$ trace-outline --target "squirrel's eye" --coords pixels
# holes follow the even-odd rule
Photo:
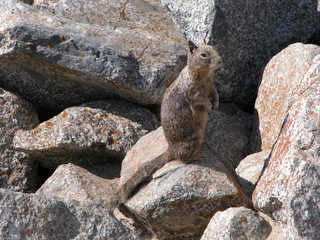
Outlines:
[[[205,58],[207,57],[207,54],[203,53],[201,53],[201,56]]]

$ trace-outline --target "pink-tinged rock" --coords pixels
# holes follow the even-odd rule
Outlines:
[[[57,197],[61,199],[68,199],[75,200],[79,202],[85,206],[91,206],[95,208],[100,207],[104,208],[109,209],[112,204],[112,197],[118,188],[119,180],[118,178],[112,179],[108,179],[96,176],[87,170],[83,168],[69,163],[70,164],[64,164],[59,166],[49,179],[37,190],[37,194],[44,195],[48,197],[53,196]]]
[[[313,64],[313,60],[317,54],[320,54],[320,47],[312,44],[305,45],[300,43],[295,43],[285,49],[272,58],[266,67],[263,74],[262,81],[260,85],[255,105],[256,112],[254,121],[253,134],[251,141],[251,149],[253,153],[261,150],[270,150],[277,139],[279,135],[281,128],[283,122],[289,109],[292,105],[307,88],[312,84],[313,78],[308,78],[304,77],[309,67]]]
[[[283,124],[279,138],[273,148],[268,165],[265,170],[253,194],[253,199],[255,207],[271,216],[282,224],[284,231],[285,239],[301,239],[316,240],[320,239],[320,148],[320,58],[319,54],[313,61],[315,62],[304,75],[303,83],[309,83],[308,87],[304,87],[293,104],[290,108]]]
[[[220,211],[215,214],[208,225],[204,233],[201,238],[201,240],[238,240],[242,239],[251,240],[266,240],[271,231],[271,227],[269,223],[261,216],[256,212],[244,207],[239,207],[237,208],[230,208],[224,211]]]
[[[262,173],[263,168],[268,157],[271,151],[270,150],[266,150],[261,152],[255,153],[248,156],[242,160],[236,169],[236,172],[238,176],[240,182],[245,192],[250,196],[251,196],[255,186],[260,177]]]
[[[38,118],[37,114],[31,105],[20,97],[1,88],[0,89],[0,187],[14,190],[15,191],[21,191],[25,192],[34,191],[36,186],[36,178],[37,170],[35,164],[29,159],[28,155],[22,152],[14,150],[12,140],[16,132],[21,129],[26,130],[33,128],[38,124]]]
[[[159,121],[150,111],[139,106],[122,100],[108,100],[104,101],[96,102],[81,105],[78,107],[72,107],[65,110],[53,118],[47,121],[42,123],[32,130],[18,132],[14,139],[14,146],[15,148],[28,153],[35,159],[40,161],[41,165],[50,169],[54,169],[60,164],[72,162],[79,164],[90,164],[100,162],[105,162],[112,158],[120,159],[137,141],[149,131],[154,129],[159,125]]]

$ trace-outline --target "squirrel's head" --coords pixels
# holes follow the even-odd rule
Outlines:
[[[216,48],[216,47],[209,45],[206,44],[204,38],[202,38],[198,47],[196,44],[189,40],[188,42],[189,48],[188,61],[188,65],[198,69],[198,70],[203,71],[213,70],[214,71],[220,67],[222,63],[222,59]]]

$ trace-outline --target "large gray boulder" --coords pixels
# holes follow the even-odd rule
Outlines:
[[[187,39],[198,41],[199,37],[205,36],[209,40],[217,45],[219,52],[221,53],[224,64],[223,68],[216,77],[216,80],[222,101],[233,101],[241,105],[247,105],[254,101],[258,87],[260,74],[262,70],[272,56],[290,44],[296,42],[307,42],[315,34],[319,32],[320,18],[320,14],[317,10],[317,2],[313,0],[288,0],[280,1],[276,0],[256,1],[255,0],[243,1],[189,0],[191,1],[177,0],[161,0],[162,4],[167,7],[181,31],[185,34]]]
[[[120,240],[135,240],[142,239],[126,228],[111,215],[107,210],[95,209],[87,210],[83,209],[80,205],[73,201],[63,201],[32,194],[27,194],[12,192],[4,189],[0,189],[0,238],[13,240],[24,239],[46,239],[50,240],[59,239],[97,239]]]
[[[75,104],[114,97],[121,98],[147,105],[160,102],[164,91],[167,86],[179,73],[185,64],[186,50],[184,46],[184,40],[165,9],[156,1],[118,1],[101,0],[97,1],[35,1],[33,6],[20,3],[0,16],[0,85],[10,90],[19,92],[24,98],[31,102],[42,115],[56,113]]]
[[[21,191],[25,192],[34,191],[36,186],[36,177],[37,171],[36,166],[30,159],[28,155],[22,152],[14,150],[13,145],[13,138],[16,132],[20,130],[27,130],[35,127],[38,123],[38,116],[31,104],[27,102],[17,95],[0,88],[0,188],[4,188],[11,189],[15,191]]]

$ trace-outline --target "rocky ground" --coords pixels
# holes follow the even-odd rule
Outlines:
[[[171,0],[99,0],[95,1],[73,0],[2,0],[0,13],[0,239],[102,239],[127,240],[131,239],[250,240],[316,240],[320,239],[320,81],[320,15],[317,11],[317,2],[312,0],[259,1]],[[172,161],[149,176],[148,172],[153,163],[161,164],[167,147],[159,119],[159,106],[165,89],[174,80],[186,63],[186,38],[197,42],[201,35],[217,46],[224,62],[215,79],[221,99],[219,109],[210,114],[203,148],[206,154],[188,164]],[[120,185],[132,192],[127,201],[114,210]]]

